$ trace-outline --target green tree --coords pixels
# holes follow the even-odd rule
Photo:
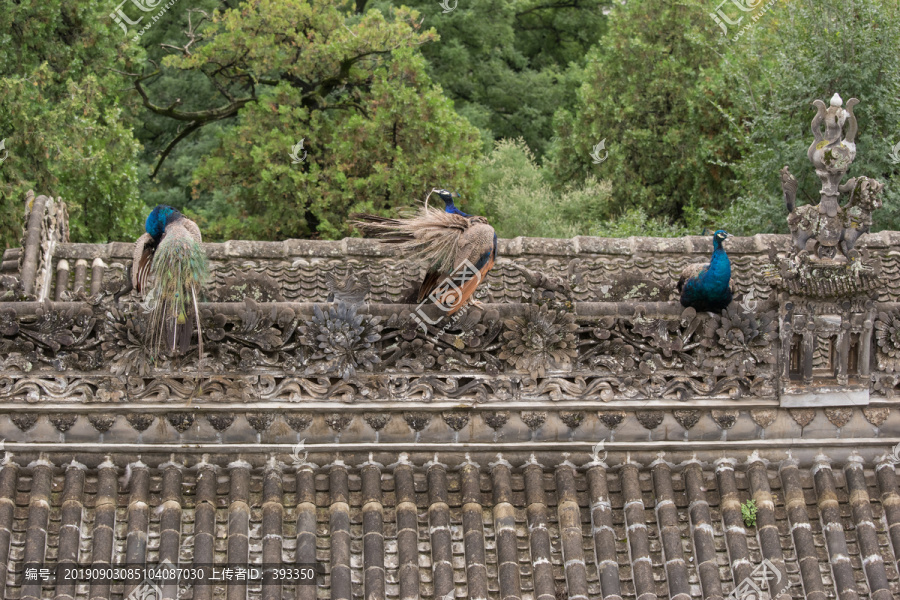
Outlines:
[[[203,30],[204,42],[188,49],[193,31],[179,54],[167,57],[162,65],[190,76],[203,75],[218,93],[218,106],[183,111],[178,101],[151,99],[153,72],[136,79],[136,86],[150,112],[182,122],[184,127],[160,154],[163,158],[194,130],[233,117],[236,124],[223,130],[220,146],[202,160],[195,173],[194,188],[214,192],[207,229],[214,239],[228,237],[272,238],[346,235],[346,215],[355,210],[381,210],[412,203],[434,185],[449,182],[464,189],[476,185],[475,168],[479,146],[477,131],[458,115],[425,73],[423,60],[415,48],[435,37],[432,31],[421,31],[416,12],[397,8],[389,19],[372,9],[348,27],[343,2],[308,2],[300,0],[262,0],[214,14],[210,27]],[[292,163],[291,148],[302,139],[306,156],[301,163]]]
[[[875,213],[873,230],[900,228],[900,191],[894,183],[900,181],[900,166],[890,161],[891,146],[900,142],[900,11],[898,4],[873,0],[802,0],[777,4],[740,43],[729,46],[724,71],[734,92],[735,105],[724,109],[738,125],[730,130],[735,139],[745,139],[744,152],[736,168],[741,193],[721,219],[734,233],[787,232],[786,213],[778,171],[787,164],[800,184],[797,203],[818,202],[821,183],[806,155],[813,140],[809,125],[817,110],[810,103],[817,98],[828,103],[834,93],[839,93],[845,102],[855,96],[861,101],[854,111],[858,119],[857,156],[846,177],[865,175],[886,183],[883,209]]]
[[[121,32],[108,18],[109,7],[90,0],[48,0],[40,2],[5,2],[0,5],[0,137],[5,138],[8,157],[0,166],[0,212],[11,217],[0,220],[0,246],[18,245],[21,232],[21,218],[26,190],[62,197],[69,204],[71,233],[75,241],[102,241],[132,237],[142,208],[137,195],[136,157],[139,147],[132,133],[129,116],[123,113],[118,94],[128,83],[112,70],[124,55],[140,51],[124,47]]]
[[[489,0],[450,0],[448,5],[457,7],[447,14],[437,0],[405,0],[396,3],[411,6],[423,14],[426,24],[433,26],[440,36],[440,41],[423,46],[422,51],[428,62],[428,72],[454,102],[458,112],[481,130],[486,149],[490,149],[494,140],[523,138],[538,158],[542,157],[553,136],[553,115],[556,110],[574,106],[586,53],[601,37],[606,27],[604,8],[612,3],[608,0],[518,0],[503,2]]]
[[[607,211],[611,193],[609,182],[601,182],[589,177],[583,185],[566,187],[560,190],[551,185],[551,173],[538,165],[535,157],[523,140],[502,140],[496,143],[493,152],[481,161],[483,184],[480,202],[468,202],[464,209],[486,215],[499,236],[511,238],[518,236],[562,238],[591,234],[592,225]]]
[[[582,181],[592,174],[613,181],[613,198],[607,218],[615,218],[623,210],[640,207],[663,220],[683,220],[686,211],[721,208],[735,192],[732,164],[740,156],[740,147],[731,136],[721,135],[732,125],[720,109],[732,103],[721,73],[721,57],[714,42],[720,32],[708,15],[708,4],[694,0],[677,2],[652,0],[615,4],[610,15],[609,32],[589,54],[576,110],[561,110],[556,117],[557,140],[550,155],[555,175],[560,182]],[[596,165],[591,152],[602,140],[606,147],[595,154],[606,161]]]

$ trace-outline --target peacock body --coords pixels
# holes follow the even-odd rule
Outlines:
[[[685,267],[677,284],[677,289],[681,293],[680,300],[681,304],[686,307],[692,307],[699,311],[721,312],[731,303],[733,295],[730,284],[731,272],[731,264],[723,245],[723,241],[732,236],[723,230],[717,230],[713,236],[713,252],[709,264],[693,264]]]
[[[209,277],[209,262],[201,246],[202,237],[198,225],[170,206],[160,205],[152,210],[145,223],[145,232],[135,243],[132,271],[132,282],[134,287],[145,299],[150,315],[151,345],[156,353],[165,348],[167,352],[185,353],[189,349],[193,328],[197,328],[199,351],[202,358],[202,335],[199,322],[198,298]]]
[[[468,263],[474,266],[479,275],[469,279],[461,286],[450,291],[439,300],[442,304],[453,306],[446,314],[453,315],[473,298],[473,294],[484,277],[491,270],[497,255],[497,235],[484,217],[469,215],[461,211],[454,205],[451,193],[445,190],[435,190],[445,203],[445,211],[440,211],[424,206],[418,213],[407,218],[393,219],[370,215],[355,215],[355,224],[364,234],[374,236],[389,244],[396,244],[409,259],[423,262],[428,265],[427,273],[416,294],[416,302],[421,302],[429,296],[451,276],[458,272]]]

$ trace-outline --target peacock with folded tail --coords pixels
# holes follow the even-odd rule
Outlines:
[[[701,263],[691,264],[685,267],[677,284],[677,289],[681,294],[680,301],[683,306],[695,308],[698,312],[702,311],[721,312],[731,303],[733,294],[730,286],[731,270],[731,264],[723,245],[723,241],[733,236],[722,230],[717,230],[713,236],[713,251],[711,259],[708,264]]]
[[[452,193],[443,189],[435,189],[431,191],[436,194],[444,201],[445,207],[443,211],[428,207],[427,203],[414,215],[397,219],[365,214],[352,215],[353,223],[364,235],[377,238],[385,243],[394,245],[413,260],[420,260],[428,265],[427,273],[416,294],[415,301],[421,302],[434,292],[447,278],[461,272],[467,261],[475,267],[479,275],[467,279],[459,288],[445,292],[439,302],[453,307],[446,314],[451,315],[457,312],[470,301],[475,302],[473,296],[477,287],[492,267],[497,256],[497,235],[484,217],[467,214],[456,208]]]
[[[200,326],[198,296],[209,277],[209,262],[201,246],[202,237],[198,225],[171,206],[158,205],[150,212],[145,224],[145,232],[135,243],[132,268],[132,283],[136,291],[143,296],[150,315],[151,346],[157,356],[164,347],[166,353],[186,353],[189,348],[194,327],[198,335],[199,358],[203,356],[202,332]]]

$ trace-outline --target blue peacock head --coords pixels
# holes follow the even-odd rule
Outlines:
[[[436,189],[437,194],[445,202],[445,212],[449,213],[458,214],[467,218],[469,215],[461,211],[455,206],[453,198],[453,193],[444,189]],[[458,193],[456,197],[459,197]]]
[[[727,239],[734,236],[723,230],[717,230],[714,234],[713,239],[714,249],[718,249],[722,248],[722,243]]]
[[[158,242],[165,231],[167,225],[181,218],[181,213],[173,207],[166,205],[157,205],[148,216],[145,225],[146,232]]]

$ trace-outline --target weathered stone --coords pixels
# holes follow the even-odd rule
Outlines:
[[[116,418],[114,415],[89,415],[88,420],[95,429],[100,432],[103,433],[109,430],[115,422]]]
[[[352,416],[346,414],[334,413],[325,417],[325,423],[333,430],[337,433],[339,433],[349,425],[352,419]]]
[[[228,413],[211,413],[205,416],[207,420],[216,431],[222,432],[229,428],[233,423],[235,419],[235,415]]]
[[[789,413],[794,420],[802,427],[804,427],[810,423],[815,417],[815,410],[810,408],[804,409],[793,409],[789,410]]]
[[[617,428],[625,419],[627,415],[624,411],[602,411],[598,413],[598,418],[608,429],[613,430]]]
[[[375,431],[381,431],[391,419],[391,415],[388,413],[365,413],[363,417],[367,424]]]
[[[690,429],[698,423],[700,418],[700,412],[696,410],[674,410],[673,415],[677,422],[683,427],[688,430]]]
[[[888,417],[890,414],[890,409],[885,407],[875,408],[867,407],[862,410],[865,417],[870,423],[876,427],[880,427]]]
[[[238,277],[230,277],[225,279],[221,285],[215,289],[215,302],[242,302],[249,297],[258,303],[269,302],[280,302],[284,300],[278,283],[265,273],[250,271]]]
[[[560,420],[568,427],[573,430],[579,428],[585,417],[585,413],[578,411],[560,411],[559,416]]]
[[[493,429],[498,431],[504,427],[508,421],[510,416],[508,411],[492,411],[488,412],[485,412],[481,415],[484,422]]]
[[[657,428],[662,422],[665,414],[661,411],[655,410],[648,410],[646,411],[636,411],[636,417],[642,426],[649,430]]]
[[[429,423],[431,419],[430,413],[418,412],[406,413],[403,415],[404,419],[411,429],[417,432],[422,431]]]
[[[736,410],[711,410],[710,415],[719,427],[723,429],[729,429],[733,427],[737,421],[740,412]]]
[[[301,413],[287,413],[284,418],[288,425],[295,431],[299,433],[309,427],[312,421],[312,415]]]
[[[534,431],[540,428],[545,422],[547,417],[547,413],[542,411],[524,411],[520,414],[522,420],[530,430]]]
[[[15,413],[10,415],[10,419],[21,431],[26,432],[35,426],[38,419],[38,415],[33,413]]]
[[[179,433],[183,433],[189,429],[190,429],[194,422],[194,413],[170,413],[166,416],[168,421]]]
[[[146,431],[156,418],[155,415],[144,413],[134,413],[126,415],[126,421],[137,431]]]
[[[67,431],[73,426],[77,419],[77,415],[67,414],[60,414],[56,415],[49,415],[49,420],[57,430],[64,434]]]
[[[750,409],[750,416],[757,425],[763,428],[766,428],[774,422],[777,416],[777,409]]]
[[[261,434],[270,428],[275,418],[275,414],[271,413],[251,413],[246,416],[248,422],[254,430]]]
[[[844,427],[850,420],[852,416],[852,408],[826,408],[825,411],[826,416],[833,425],[839,428]]]
[[[468,413],[463,413],[443,413],[442,417],[445,423],[454,431],[461,431],[469,422],[470,418]]]

